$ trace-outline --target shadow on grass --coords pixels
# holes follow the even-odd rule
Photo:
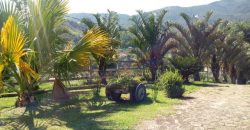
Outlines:
[[[189,96],[188,96],[184,96],[178,99],[183,100],[191,100],[196,98]]]
[[[106,117],[104,116],[109,116],[110,114],[115,113],[121,111],[130,111],[139,106],[152,104],[154,102],[150,98],[146,98],[145,102],[139,103],[130,103],[132,102],[120,103],[110,102],[106,101],[103,106],[95,107],[89,107],[88,101],[86,99],[84,100],[78,97],[74,97],[74,98],[61,104],[49,101],[38,106],[26,107],[26,111],[23,115],[7,118],[2,118],[1,120],[3,124],[0,122],[0,126],[9,124],[10,129],[28,129],[37,130],[50,128],[52,127],[56,129],[61,129],[62,127],[75,129],[76,130],[90,130],[88,129],[98,130],[105,129],[105,126],[112,126],[115,122],[108,121],[104,121],[101,119]],[[103,99],[106,97],[102,97]]]
[[[205,83],[200,83],[190,82],[192,83],[187,83],[183,85],[193,85],[199,87],[224,87],[217,84]]]

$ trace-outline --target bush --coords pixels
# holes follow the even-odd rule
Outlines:
[[[170,61],[175,68],[175,69],[179,70],[179,71],[182,76],[182,79],[183,77],[185,83],[189,83],[189,75],[190,75],[194,74],[202,70],[203,68],[201,64],[196,58],[192,57],[176,57],[172,59],[170,59]]]
[[[164,88],[166,92],[168,97],[173,98],[177,98],[182,97],[183,94],[185,90],[182,86],[183,80],[182,81],[182,76],[177,72],[179,71],[169,71],[167,72],[166,72],[160,76],[157,82],[157,84],[156,84],[158,88]]]
[[[139,78],[138,80],[138,77],[124,76],[125,77],[120,77],[111,81],[110,83],[112,84],[116,84],[116,87],[122,88],[126,88],[133,87],[136,85],[137,85],[141,82]]]

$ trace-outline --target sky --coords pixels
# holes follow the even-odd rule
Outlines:
[[[70,13],[106,13],[108,8],[109,9],[118,12],[118,13],[131,15],[136,14],[136,10],[150,11],[170,6],[176,6],[187,7],[191,6],[208,4],[215,1],[219,1],[217,0],[69,0],[69,3]]]

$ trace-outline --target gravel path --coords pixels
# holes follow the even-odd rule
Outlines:
[[[137,125],[135,129],[144,130],[205,130],[209,129],[214,130],[250,130],[250,86],[230,85],[219,85],[212,87],[205,87],[198,91],[189,95],[183,103],[174,107],[176,110],[176,114],[168,116],[159,116],[153,120],[144,121]]]

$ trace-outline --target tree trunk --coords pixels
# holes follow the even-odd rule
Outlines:
[[[157,77],[157,72],[158,66],[157,65],[157,61],[155,57],[153,57],[152,59],[151,57],[150,63],[150,67],[151,77],[151,81],[153,82],[157,79],[156,75]]]
[[[154,82],[156,80],[157,70],[154,68],[150,67],[151,77],[151,81]]]
[[[24,107],[30,105],[30,104],[35,102],[35,97],[31,95],[33,94],[29,93],[31,92],[26,91],[22,92],[18,94],[18,98],[15,104],[17,108],[18,107]]]
[[[194,81],[200,81],[201,79],[200,80],[200,76],[199,72],[196,72],[194,75]]]
[[[237,84],[246,84],[247,83],[247,79],[245,77],[243,72],[241,71],[240,71],[238,76],[237,79]]]
[[[217,83],[221,82],[219,80],[220,66],[217,60],[216,55],[213,55],[212,57],[211,64],[211,68],[214,79],[216,83]]]
[[[184,83],[187,84],[189,83],[189,76],[183,76]]]
[[[227,83],[228,81],[227,72],[228,74],[228,66],[227,62],[224,62],[223,73],[223,78],[225,79],[222,81]]]
[[[165,69],[164,67],[164,63],[161,59],[160,64],[160,69],[161,73],[164,73]]]
[[[231,65],[230,74],[231,83],[234,84],[236,84],[236,80],[237,74],[236,73],[236,69],[234,65]]]
[[[99,71],[98,72],[101,79],[101,84],[106,85],[107,85],[106,74],[106,63],[105,58],[100,58],[99,63]]]

